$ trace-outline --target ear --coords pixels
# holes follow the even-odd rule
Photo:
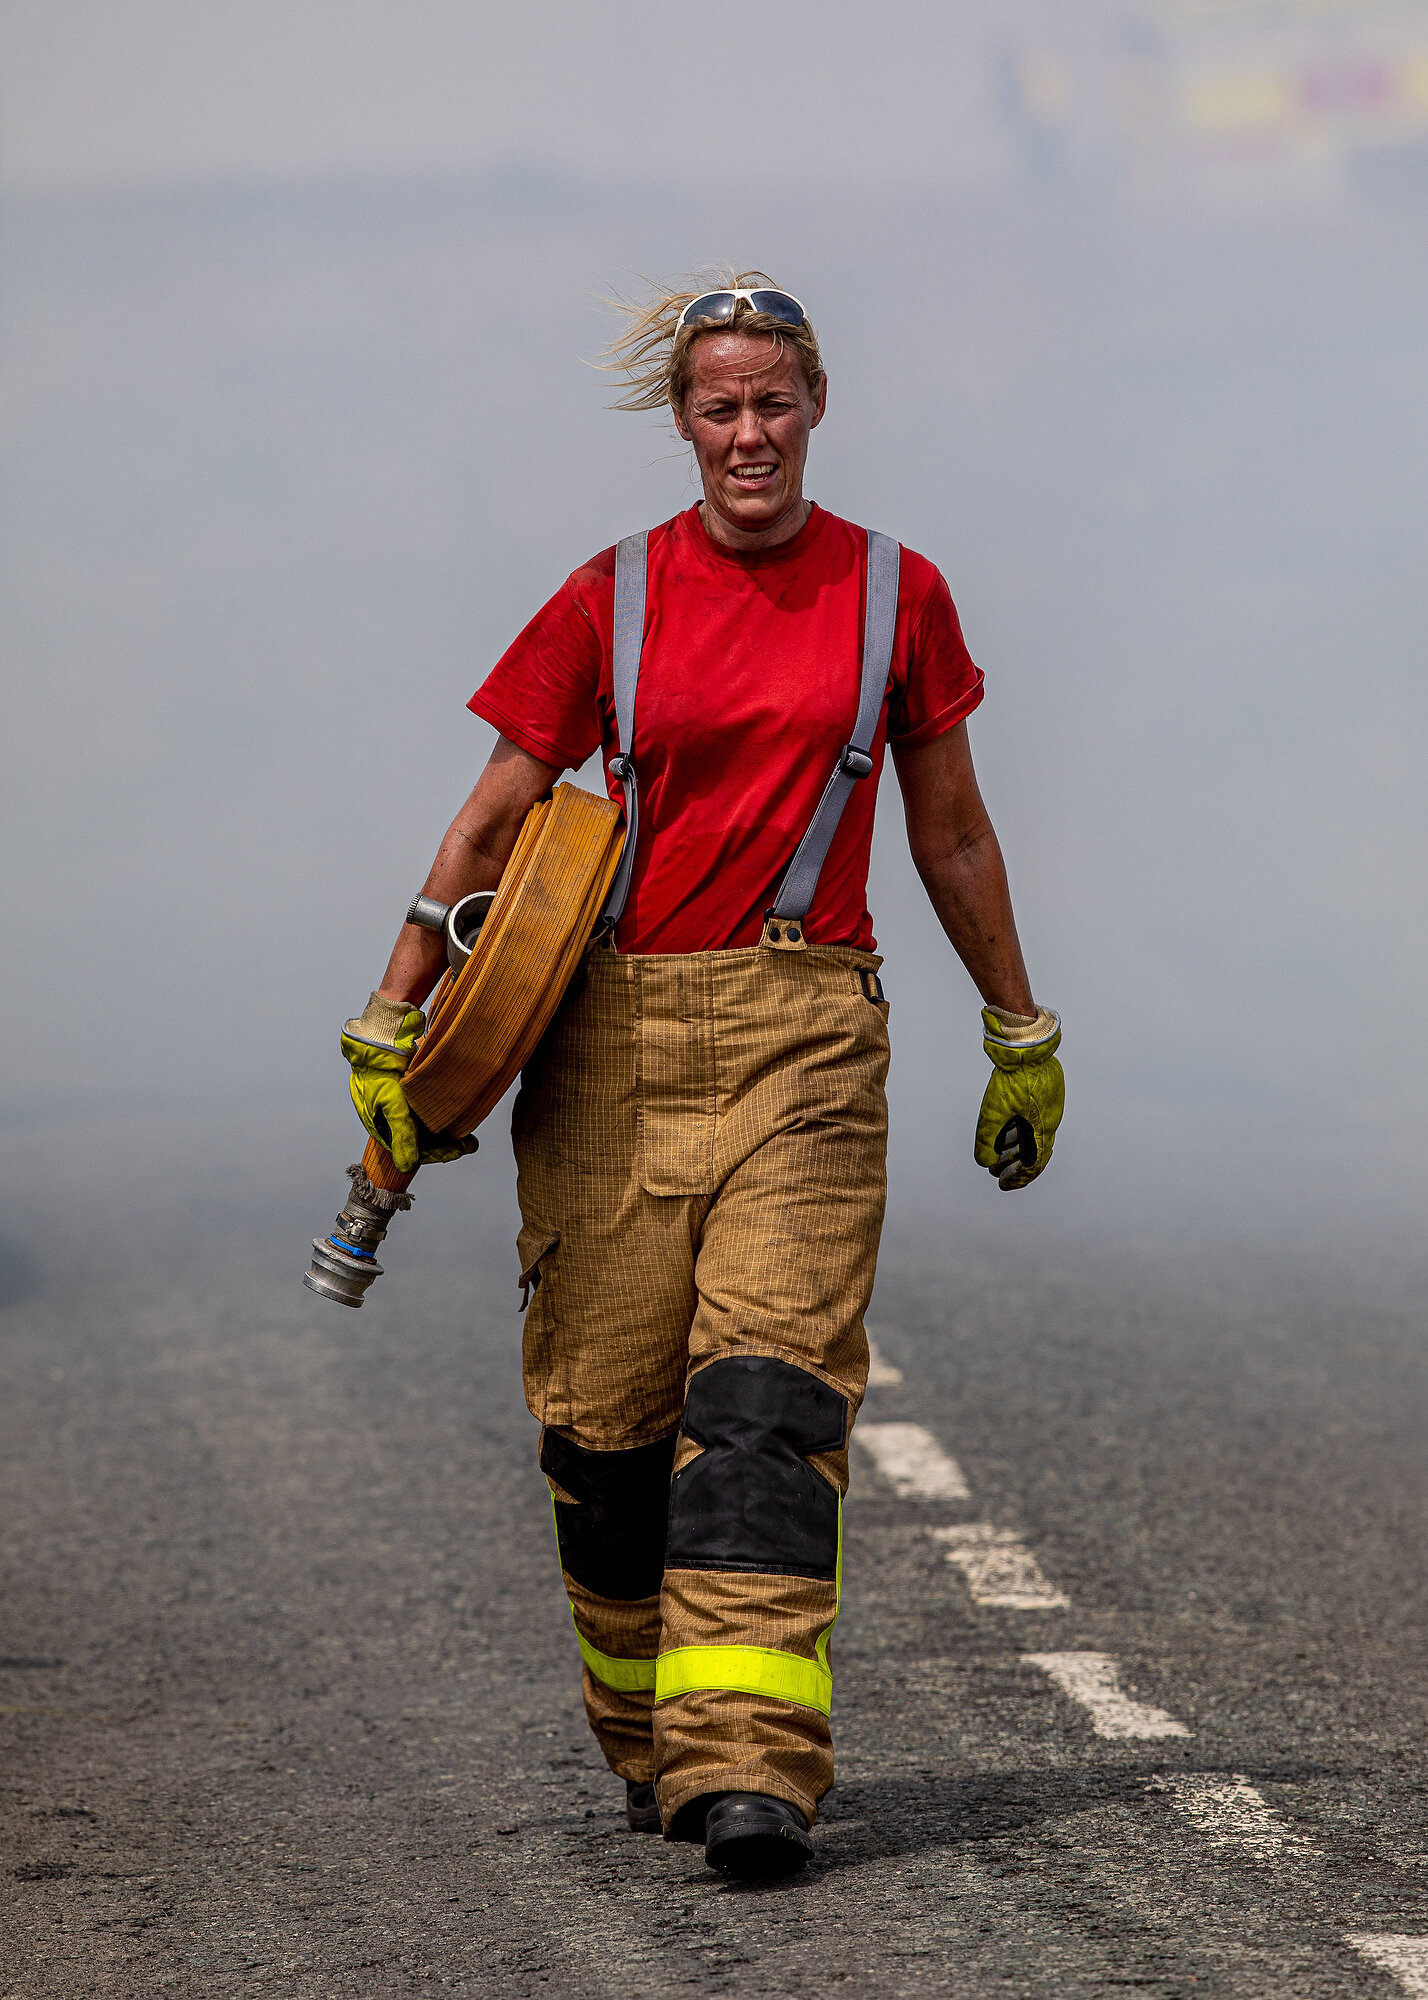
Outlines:
[[[814,428],[822,421],[826,408],[828,384],[825,376],[814,403],[814,409],[809,429]]]
[[[692,442],[691,433],[687,427],[684,418],[682,404],[677,404],[671,396],[670,404],[676,429],[681,439],[686,442]]]

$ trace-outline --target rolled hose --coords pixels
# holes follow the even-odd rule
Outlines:
[[[564,782],[528,813],[472,952],[458,973],[446,972],[430,1001],[426,1031],[402,1080],[402,1089],[415,1114],[434,1132],[466,1137],[489,1115],[529,1059],[553,1016],[597,924],[621,857],[623,816],[617,803]],[[324,1296],[357,1306],[380,1269],[373,1252],[385,1231],[372,1220],[370,1198],[357,1217],[349,1203],[330,1237],[314,1239],[314,1260],[303,1282]],[[390,1219],[385,1198],[405,1196],[416,1174],[399,1172],[386,1149],[370,1137],[360,1163],[361,1177]]]

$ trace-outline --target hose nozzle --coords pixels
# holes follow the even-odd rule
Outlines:
[[[303,1276],[304,1285],[322,1297],[353,1308],[361,1308],[366,1291],[384,1271],[375,1253],[397,1211],[410,1208],[413,1198],[409,1193],[395,1193],[375,1187],[358,1164],[347,1169],[352,1191],[327,1238],[313,1238],[313,1256],[309,1270]]]

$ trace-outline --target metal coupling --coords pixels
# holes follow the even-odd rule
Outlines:
[[[448,963],[453,974],[458,974],[469,958],[495,897],[495,890],[474,892],[450,906],[423,894],[413,899],[407,913],[407,923],[445,934]]]
[[[384,1271],[375,1254],[396,1212],[411,1207],[413,1197],[407,1193],[394,1193],[374,1187],[358,1164],[346,1169],[352,1185],[350,1197],[336,1220],[331,1234],[313,1239],[313,1256],[309,1270],[303,1276],[304,1285],[321,1296],[352,1308],[360,1308],[368,1288]]]

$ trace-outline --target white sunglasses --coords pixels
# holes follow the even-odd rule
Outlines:
[[[738,300],[746,300],[754,311],[794,327],[805,324],[806,315],[802,304],[790,294],[777,289],[766,288],[757,290],[729,289],[713,291],[697,297],[683,308],[676,326],[676,333],[694,320],[712,326],[727,325],[734,319]]]

